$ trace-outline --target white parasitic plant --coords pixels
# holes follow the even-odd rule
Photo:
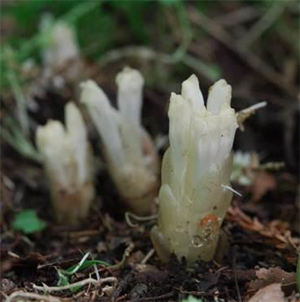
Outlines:
[[[63,223],[76,224],[83,220],[87,217],[91,203],[95,195],[93,182],[92,155],[91,147],[88,141],[86,128],[80,112],[74,103],[68,103],[65,108],[65,118],[66,128],[61,122],[52,120],[48,121],[46,125],[38,127],[36,135],[36,142],[38,149],[41,154],[51,191],[53,205],[58,222]]]
[[[169,112],[169,119],[170,123],[169,132],[170,146],[164,155],[162,167],[162,184],[159,194],[159,206],[158,225],[153,228],[151,234],[152,240],[158,254],[163,261],[168,261],[170,254],[174,253],[178,259],[185,258],[188,263],[192,263],[197,260],[209,261],[213,258],[217,244],[221,225],[232,197],[230,185],[230,177],[232,166],[232,159],[231,152],[236,130],[238,126],[235,111],[231,107],[231,87],[223,79],[218,81],[210,88],[206,107],[205,106],[197,77],[193,75],[183,83],[181,95],[171,93]]]
[[[116,76],[116,82],[118,87],[117,102],[119,111],[112,107],[107,96],[99,86],[91,80],[89,80],[81,84],[81,102],[86,105],[93,122],[102,140],[103,148],[109,172],[115,184],[120,195],[127,204],[132,212],[139,215],[146,215],[151,213],[153,202],[157,192],[157,187],[158,163],[156,151],[153,143],[149,135],[141,124],[142,92],[144,80],[141,74],[136,70],[126,67]]]
[[[79,77],[82,70],[82,64],[80,56],[80,51],[75,30],[71,25],[61,20],[54,23],[51,15],[46,14],[42,16],[41,29],[42,34],[46,37],[43,49],[41,54],[45,72],[47,76],[50,76],[62,74],[67,80],[75,80]]]

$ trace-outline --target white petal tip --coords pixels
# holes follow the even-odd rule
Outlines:
[[[99,107],[102,104],[106,104],[110,103],[106,95],[102,89],[97,84],[97,83],[92,80],[88,80],[86,81],[81,83],[80,86],[81,91],[80,102],[86,104],[86,105],[95,106]]]
[[[144,83],[144,79],[142,75],[138,70],[130,68],[131,67],[126,66],[116,77],[116,82],[118,86],[134,86],[142,86]]]
[[[87,80],[79,84],[79,86],[81,90],[94,88],[97,87],[98,89],[98,85],[92,80]]]
[[[199,81],[196,75],[194,74],[191,75],[191,76],[182,83],[182,86],[190,85],[191,84],[197,86],[199,86]]]
[[[49,120],[46,125],[37,127],[36,138],[36,143],[39,150],[42,154],[44,149],[53,146],[54,141],[55,142],[59,143],[64,140],[65,135],[65,131],[64,127],[62,123],[58,121]]]
[[[74,102],[68,102],[65,107],[65,109],[66,115],[71,114],[73,115],[78,114],[76,115],[80,114],[78,109]]]
[[[193,74],[186,80],[182,83],[182,90],[181,94],[183,98],[190,102],[192,106],[195,110],[200,110],[204,105],[203,97],[199,86],[199,82],[197,77]]]
[[[218,80],[213,86],[211,86],[209,90],[209,94],[207,104],[207,110],[211,112],[213,115],[217,115],[223,110],[230,108],[231,99],[232,91],[232,87],[223,79]]]

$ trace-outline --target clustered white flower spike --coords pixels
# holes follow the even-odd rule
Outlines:
[[[80,75],[81,66],[79,46],[77,40],[76,33],[72,26],[67,23],[63,21],[59,21],[53,24],[50,20],[52,16],[46,15],[42,17],[42,28],[45,32],[46,37],[48,37],[47,43],[42,51],[42,55],[43,63],[45,69],[50,75],[55,74],[59,74],[63,73],[64,77],[69,80],[73,80],[77,79]]]
[[[127,67],[115,77],[118,88],[117,102],[119,110],[114,109],[111,105],[106,95],[100,87],[93,81],[89,80],[81,84],[81,102],[86,105],[97,130],[101,137],[107,162],[109,172],[116,185],[119,193],[135,214],[143,215],[151,213],[152,202],[156,194],[158,166],[156,151],[150,137],[141,124],[142,92],[144,81],[142,75],[136,70]]]
[[[50,185],[53,205],[58,222],[75,224],[87,217],[94,194],[91,145],[88,142],[86,128],[80,112],[74,103],[68,103],[65,108],[65,118],[66,128],[61,122],[51,120],[44,126],[39,126],[36,135],[36,141],[38,149],[41,154]]]
[[[215,83],[210,89],[206,108],[199,85],[197,77],[193,75],[183,83],[181,95],[172,93],[170,101],[169,114],[170,125],[169,130],[170,147],[166,152],[163,159],[162,174],[162,184],[159,194],[159,213],[158,226],[152,229],[152,240],[159,255],[163,261],[167,261],[172,252],[180,259],[184,256],[189,264],[199,259],[207,261],[212,259],[217,245],[220,227],[232,197],[232,191],[225,189],[230,186],[230,176],[232,165],[231,151],[236,130],[238,126],[234,109],[230,108],[231,96],[231,86],[222,79]]]

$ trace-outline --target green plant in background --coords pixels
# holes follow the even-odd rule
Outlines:
[[[4,94],[8,91],[11,91],[16,104],[16,109],[15,116],[9,112],[9,116],[4,116],[0,134],[2,139],[11,146],[19,153],[26,158],[39,162],[41,158],[30,139],[30,123],[27,111],[27,97],[24,92],[29,81],[21,76],[22,65],[29,59],[38,62],[40,61],[40,53],[48,44],[51,35],[50,34],[55,25],[59,20],[63,20],[69,24],[74,24],[87,13],[92,11],[101,3],[95,1],[83,3],[77,1],[67,4],[65,0],[59,4],[48,1],[30,1],[11,5],[6,5],[0,15],[11,17],[21,26],[33,36],[29,39],[15,38],[13,35],[8,37],[3,44],[0,59],[1,65],[0,80],[2,93]],[[50,22],[45,30],[37,31],[38,23],[41,21],[39,12],[47,6],[51,6],[53,14],[59,15],[56,22]]]
[[[39,232],[46,228],[46,224],[44,221],[40,220],[36,213],[36,211],[32,210],[23,210],[22,212],[15,214],[13,222],[13,229],[21,231],[25,234],[30,234],[34,233]]]
[[[49,45],[52,31],[59,22],[71,25],[76,31],[82,55],[92,58],[98,58],[118,45],[131,43],[140,45],[147,45],[152,43],[152,37],[156,30],[160,28],[158,24],[149,26],[146,16],[150,10],[157,10],[161,16],[165,10],[172,9],[180,25],[181,41],[175,50],[168,52],[168,48],[173,47],[172,39],[167,43],[160,43],[162,50],[166,48],[162,53],[161,62],[154,49],[155,60],[161,64],[173,64],[182,63],[197,70],[206,77],[213,81],[220,77],[220,70],[215,66],[207,64],[186,53],[192,40],[193,34],[184,2],[180,0],[163,0],[154,2],[148,1],[135,2],[129,1],[65,1],[55,2],[47,0],[38,1],[20,2],[2,7],[1,16],[12,18],[18,27],[20,35],[6,35],[0,57],[1,64],[0,81],[2,92],[11,91],[16,104],[16,112],[10,118],[9,123],[6,117],[0,134],[2,138],[23,156],[35,161],[41,161],[39,155],[30,139],[30,121],[27,111],[27,101],[26,88],[30,84],[30,80],[23,77],[21,72],[24,64],[29,60],[35,63],[42,63],[41,55]],[[48,12],[50,18],[42,18],[46,15],[42,12]],[[169,33],[162,31],[162,37]],[[121,22],[125,22],[124,26],[119,26]],[[47,21],[46,27],[42,20]],[[118,31],[113,30],[118,27]]]
[[[2,48],[4,49],[8,47],[14,50],[18,49],[18,51],[14,51],[15,55],[14,62],[15,67],[21,66],[22,63],[29,58],[36,59],[39,63],[40,61],[39,51],[45,46],[50,35],[49,34],[55,23],[55,22],[52,22],[52,27],[47,28],[47,31],[38,31],[39,23],[40,23],[41,11],[46,8],[51,8],[51,12],[57,22],[63,21],[69,24],[75,25],[77,29],[81,28],[80,19],[87,15],[93,20],[89,14],[91,12],[99,11],[96,9],[101,3],[101,1],[88,1],[83,3],[80,1],[62,1],[53,3],[52,1],[26,1],[13,5],[8,5],[4,7],[1,14],[2,16],[12,17],[21,28],[26,28],[26,35],[32,37],[24,39],[19,36],[17,39],[14,35],[9,36],[4,42]],[[13,67],[7,64],[7,52],[2,52],[0,57],[1,61],[1,86],[7,83],[6,79],[8,70]],[[82,33],[81,37],[86,35]]]
[[[159,50],[167,55],[167,61],[171,63],[180,62],[189,67],[193,67],[213,81],[220,77],[220,73],[216,66],[211,66],[186,53],[192,39],[193,33],[184,2],[180,0],[142,1],[63,1],[55,2],[47,0],[19,2],[15,4],[4,6],[1,13],[2,17],[11,17],[22,30],[19,35],[7,35],[2,46],[9,45],[14,49],[18,49],[16,62],[19,66],[30,57],[40,63],[40,49],[47,44],[48,36],[47,32],[37,30],[44,12],[50,13],[54,18],[55,23],[61,21],[68,23],[74,27],[77,33],[80,46],[83,55],[94,59],[101,58],[106,52],[124,45],[142,45],[148,47],[155,42],[154,37],[159,37]],[[163,39],[166,35],[171,37],[163,17],[165,11],[170,9],[174,12],[180,26],[178,29],[181,33],[181,41],[175,51],[172,39]],[[2,54],[1,59],[1,87],[6,83],[6,73],[7,67]],[[147,19],[150,11],[158,15],[154,24]]]
[[[34,161],[38,162],[42,161],[40,155],[26,135],[25,135],[15,119],[14,119],[10,117],[5,117],[2,126],[0,129],[0,133],[1,139],[5,140],[11,146],[23,156]]]

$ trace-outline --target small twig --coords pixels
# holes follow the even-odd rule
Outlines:
[[[99,282],[100,279],[100,275],[99,272],[97,268],[97,266],[95,263],[93,266],[96,276],[96,278]],[[92,256],[93,261],[94,259],[94,257]]]
[[[12,257],[18,259],[22,258],[21,257],[15,253],[10,251],[8,251],[7,254]]]
[[[189,54],[186,54],[182,59],[182,63],[198,72],[208,79],[208,80],[212,82],[216,81],[219,77],[219,72],[212,66],[202,61],[197,57],[197,58]]]
[[[230,27],[235,26],[242,23],[247,22],[255,18],[260,17],[261,13],[258,9],[254,9],[254,7],[246,6],[241,8],[217,17],[213,19],[213,21],[225,27]]]
[[[108,267],[106,268],[109,270],[116,270],[122,268],[124,266],[127,259],[132,251],[134,247],[134,245],[131,241],[129,245],[125,250],[121,261],[115,265]]]
[[[296,281],[291,282],[282,284],[280,285],[283,287],[288,287],[292,285],[296,285]]]
[[[43,286],[38,286],[34,284],[33,285],[33,289],[40,291],[49,292],[59,291],[71,289],[76,287],[80,287],[89,284],[93,284],[97,286],[99,286],[106,282],[114,283],[115,284],[117,283],[117,279],[114,277],[108,277],[106,278],[105,278],[98,280],[92,278],[88,278],[71,284],[63,286],[58,286],[50,287],[43,283]]]
[[[265,15],[254,25],[252,27],[248,33],[248,34],[243,36],[238,42],[238,46],[244,49],[248,48],[256,40],[275,22],[284,11],[288,2],[289,1],[275,1],[271,8],[267,11]]]
[[[27,293],[22,291],[18,291],[13,293],[4,301],[7,302],[12,302],[13,300],[14,299],[18,297],[19,298],[23,298],[34,299],[40,301],[57,302],[61,302],[61,300],[55,297],[51,296],[41,295],[34,293]],[[19,301],[20,301],[20,299],[16,300]]]
[[[266,106],[267,104],[267,102],[261,102],[247,108],[240,111],[236,113],[237,123],[242,132],[244,129],[243,123],[252,115],[255,114],[256,110],[257,110]]]
[[[152,248],[147,254],[141,262],[141,264],[146,264],[150,258],[154,255],[155,251],[156,250]]]
[[[158,216],[158,215],[144,216],[138,216],[130,212],[126,212],[125,215],[125,219],[127,223],[130,227],[135,228],[139,226],[140,225],[132,223],[131,218],[132,218],[138,221],[147,221],[156,219]]]
[[[134,57],[139,58],[144,61],[149,61],[153,60],[161,62],[163,64],[171,65],[176,63],[171,55],[160,52],[147,47],[137,46],[127,46],[121,48],[112,50],[103,55],[99,61],[99,66],[104,66],[119,60],[130,57]],[[209,80],[213,82],[217,79],[216,73],[213,70],[211,66],[197,58],[196,58],[191,55],[186,53],[181,59],[182,63],[200,73]]]
[[[88,257],[89,257],[90,253],[91,252],[87,252],[83,257],[79,263],[75,266],[73,270],[69,272],[70,271],[65,270],[61,270],[62,273],[66,275],[72,275],[76,273],[81,267]]]
[[[25,243],[31,247],[31,248],[35,246],[35,243],[28,238],[27,236],[23,235],[21,238]]]
[[[174,53],[169,56],[170,63],[176,63],[181,61],[184,57],[192,40],[193,36],[189,19],[184,5],[182,1],[178,1],[177,0],[175,8],[176,7],[177,14],[180,20],[180,22],[182,33],[182,37],[181,42],[179,46],[175,51]]]
[[[228,32],[221,26],[211,20],[211,19],[201,12],[190,9],[189,11],[189,15],[194,23],[195,24],[202,27],[204,29],[214,38],[222,43],[227,47],[237,54],[250,66],[269,81],[274,84],[281,89],[285,90],[290,96],[294,97],[298,95],[298,90],[294,86],[287,82],[284,76],[283,76],[268,65],[261,58],[255,54],[249,51],[249,48],[245,49],[236,44],[234,40]]]
[[[265,102],[261,102],[253,105],[247,108],[242,110],[241,112],[248,113],[255,111],[266,106],[267,104],[267,102],[263,101]]]
[[[269,170],[274,171],[282,169],[285,167],[285,163],[283,162],[267,162],[267,163],[259,165],[259,167],[253,170],[264,171],[265,171]]]

